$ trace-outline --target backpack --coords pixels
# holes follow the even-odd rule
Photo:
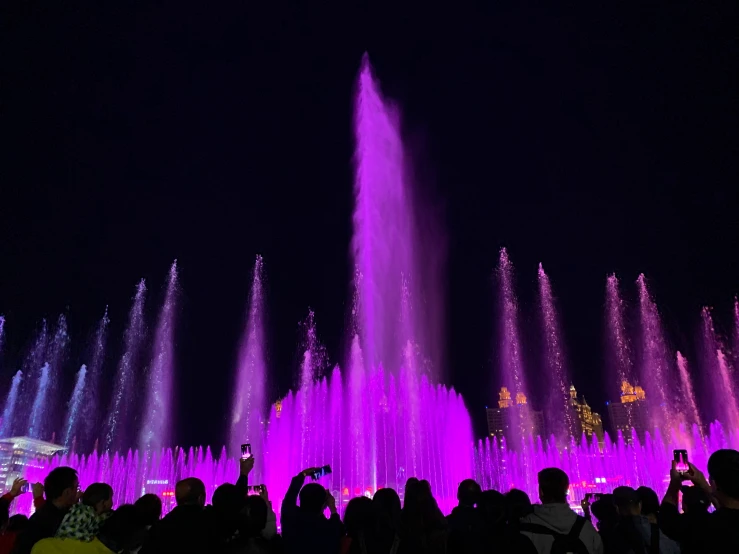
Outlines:
[[[554,542],[551,547],[550,554],[589,554],[589,552],[579,536],[585,524],[586,520],[583,516],[577,516],[576,520],[568,534],[561,534],[543,525],[528,523],[521,523],[519,528],[521,532],[527,532],[540,535],[544,534],[550,535],[554,538]]]

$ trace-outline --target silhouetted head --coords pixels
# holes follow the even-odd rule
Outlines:
[[[161,518],[162,508],[162,503],[160,498],[155,494],[150,493],[144,495],[135,502],[134,505],[138,510],[143,523],[146,526],[150,526],[156,523]]]
[[[190,477],[177,482],[175,488],[175,497],[177,506],[197,506],[204,507],[206,492],[204,483],[199,478]]]
[[[391,488],[384,488],[377,491],[373,497],[372,502],[373,511],[377,527],[396,532],[400,529],[401,505],[400,499],[396,491]]]
[[[411,476],[406,482],[404,492],[404,507],[409,501],[413,502],[415,497],[418,493],[418,490],[420,482],[417,478]]]
[[[625,486],[619,486],[614,489],[612,494],[615,505],[620,516],[633,516],[641,514],[641,505],[639,497],[636,490],[631,487]]]
[[[531,501],[528,495],[525,491],[518,489],[512,489],[505,494],[505,498],[507,511],[507,517],[509,521],[515,521],[529,514],[532,510],[532,506]]]
[[[212,499],[212,505],[215,512],[219,517],[228,516],[232,516],[239,513],[244,508],[245,502],[245,498],[242,492],[234,485],[226,482],[215,489]]]
[[[656,516],[659,511],[659,498],[656,492],[650,488],[645,486],[641,486],[636,489],[637,495],[641,504],[641,514],[645,516]]]
[[[98,533],[97,537],[102,543],[115,552],[128,551],[139,537],[144,525],[140,517],[138,509],[134,505],[127,504],[119,506],[105,522]]]
[[[506,524],[506,499],[503,494],[495,490],[485,490],[480,493],[477,505],[478,510],[488,530],[498,529]]]
[[[27,528],[29,520],[28,517],[22,514],[17,514],[10,517],[7,524],[6,530],[10,532],[16,532],[16,533],[24,531]]]
[[[618,513],[613,496],[609,494],[604,494],[591,505],[591,511],[592,513],[598,521],[598,530],[608,529],[612,527],[617,523],[618,517]]]
[[[79,481],[77,471],[69,467],[62,466],[54,469],[49,473],[44,481],[44,491],[47,501],[51,502],[59,507],[68,508],[77,503],[79,488]]]
[[[466,479],[461,481],[458,487],[457,498],[460,506],[473,507],[477,502],[482,490],[479,484],[472,479]]]
[[[112,509],[113,501],[113,490],[111,486],[105,483],[93,483],[87,487],[82,496],[82,503],[88,506],[93,507],[98,515],[109,511]]]
[[[373,521],[372,518],[372,500],[364,496],[352,498],[347,505],[344,515],[344,524],[347,536],[357,540],[361,537],[367,536],[371,531]]]
[[[545,468],[538,473],[539,495],[540,499],[543,504],[554,503],[567,503],[567,494],[569,487],[569,480],[567,474],[559,468]]]
[[[246,498],[243,512],[245,524],[244,535],[247,537],[259,537],[266,526],[268,514],[268,505],[261,496],[253,495]]]
[[[720,504],[723,505],[728,501],[739,501],[739,452],[731,449],[720,449],[713,453],[708,460],[708,469],[710,484]]]
[[[307,483],[301,490],[299,494],[300,504],[301,509],[308,512],[317,513],[322,513],[324,509],[326,500],[326,491],[324,487],[317,483]]]
[[[707,512],[711,502],[708,493],[700,487],[694,486],[681,486],[682,498],[682,507],[684,512],[694,514],[694,513]]]

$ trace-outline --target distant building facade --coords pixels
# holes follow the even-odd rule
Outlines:
[[[525,431],[533,436],[542,435],[544,430],[543,412],[531,410],[526,397],[520,390],[513,399],[511,393],[506,387],[502,387],[499,393],[498,408],[486,408],[487,419],[489,436],[501,439],[505,437],[509,438],[514,435],[513,431],[522,421],[528,419],[530,427]],[[529,416],[524,419],[524,415]]]
[[[573,417],[573,433],[578,439],[584,433],[589,440],[595,435],[601,444],[604,439],[604,433],[601,415],[593,411],[584,398],[580,401],[577,396],[577,392],[573,384],[569,389],[570,399],[570,405],[576,417]]]
[[[649,429],[649,415],[647,405],[645,398],[645,392],[641,386],[633,386],[628,382],[624,380],[621,386],[620,402],[611,402],[608,404],[609,414],[614,433],[614,440],[620,430],[623,434],[624,438],[626,442],[630,442],[632,438],[632,434],[631,430],[634,429],[639,438],[643,439],[646,431]]]
[[[65,453],[67,449],[60,445],[27,437],[13,437],[11,438],[0,439],[0,490],[9,490],[15,478],[20,477],[24,472],[26,467],[44,468],[44,461],[57,454]]]

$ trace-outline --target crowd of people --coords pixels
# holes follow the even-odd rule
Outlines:
[[[210,505],[206,505],[206,488],[198,478],[185,478],[175,486],[176,507],[163,517],[160,497],[146,493],[133,504],[113,506],[113,489],[106,483],[92,483],[81,493],[76,470],[63,466],[50,471],[43,484],[32,485],[35,511],[30,520],[22,515],[9,516],[13,500],[25,490],[26,481],[17,478],[9,492],[0,498],[0,554],[129,553],[149,554],[172,553],[257,554],[472,554],[495,553],[551,554],[678,554],[739,552],[739,451],[724,449],[711,454],[706,475],[692,464],[687,472],[671,467],[669,487],[661,502],[653,489],[622,486],[582,503],[582,516],[568,503],[569,478],[560,468],[546,468],[538,473],[540,504],[532,504],[526,492],[515,489],[505,492],[483,490],[472,478],[459,483],[458,504],[447,517],[440,510],[428,481],[410,478],[405,486],[403,503],[395,489],[379,489],[371,499],[363,496],[348,501],[342,522],[333,495],[317,482],[305,482],[317,469],[309,468],[293,478],[280,508],[280,531],[265,487],[260,487],[258,495],[249,495],[248,479],[255,459],[242,460],[236,484],[225,483],[215,490]]]

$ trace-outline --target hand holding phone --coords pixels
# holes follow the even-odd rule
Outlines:
[[[332,472],[330,465],[326,465],[319,468],[314,468],[310,475],[313,481],[318,479],[327,475],[331,474]]]
[[[248,486],[247,489],[247,495],[250,496],[262,496],[263,492],[267,489],[264,485],[255,485],[253,486]]]
[[[673,457],[675,464],[675,469],[681,477],[686,478],[690,471],[690,469],[687,450],[683,449],[674,449],[673,452]]]
[[[241,458],[243,459],[247,459],[252,457],[252,452],[250,443],[246,443],[241,445]]]

